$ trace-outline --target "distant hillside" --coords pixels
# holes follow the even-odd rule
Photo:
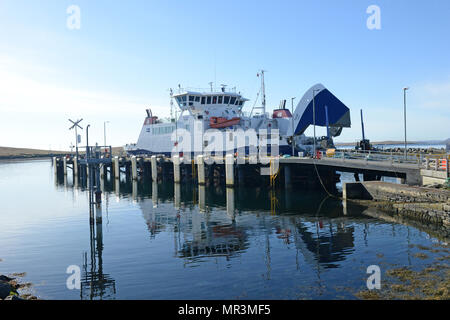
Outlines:
[[[0,147],[0,159],[5,159],[28,158],[34,158],[51,157],[61,155],[71,154],[70,152],[66,151],[43,150],[39,149],[21,148],[4,147]],[[113,155],[121,155],[123,152],[123,147],[113,147]],[[79,153],[84,153],[83,151]]]

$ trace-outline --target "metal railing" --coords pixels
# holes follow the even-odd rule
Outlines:
[[[415,153],[409,153],[405,156],[404,152],[397,152],[354,150],[344,150],[340,151],[336,151],[331,153],[327,153],[322,151],[319,152],[319,159],[330,158],[339,159],[343,161],[348,160],[363,160],[367,162],[388,162],[392,164],[415,164],[420,168],[436,170],[437,171],[447,171],[450,155],[448,154],[437,154]]]

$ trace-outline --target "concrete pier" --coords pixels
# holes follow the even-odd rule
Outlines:
[[[151,159],[151,167],[152,181],[156,182],[158,178],[157,157],[156,159],[156,156],[152,156]]]
[[[136,156],[132,156],[131,159],[131,166],[132,178],[133,180],[137,180],[138,179],[137,168],[137,160]]]
[[[232,154],[227,154],[225,160],[225,166],[226,186],[228,187],[233,187],[234,185],[234,155]]]
[[[179,156],[176,155],[172,157],[173,166],[174,174],[173,172],[174,178],[174,182],[176,183],[180,183],[181,181],[180,161],[180,160]]]
[[[205,185],[206,181],[205,172],[205,164],[203,155],[199,155],[197,158],[197,162],[198,180],[198,184],[201,185]]]

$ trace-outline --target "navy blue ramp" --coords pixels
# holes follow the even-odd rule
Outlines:
[[[351,127],[350,112],[349,108],[345,105],[333,94],[321,84],[316,84],[306,92],[298,104],[294,113],[294,125],[295,129],[294,134],[297,135],[303,134],[306,129],[311,125],[313,125],[313,94],[314,92],[315,118],[315,122],[317,126],[327,126],[327,115],[331,136],[339,136],[343,127]]]

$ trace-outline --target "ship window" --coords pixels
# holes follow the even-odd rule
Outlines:
[[[189,106],[193,106],[193,102],[189,102]]]
[[[207,104],[211,104],[211,98],[209,95],[207,98]]]
[[[149,133],[150,132],[150,128],[146,128],[146,132]]]
[[[183,102],[186,102],[186,95],[185,95],[181,97]]]
[[[230,98],[229,96],[225,96],[224,99],[224,104],[229,104]]]
[[[189,101],[192,102],[193,102],[195,97],[193,96],[189,96]]]
[[[200,97],[199,96],[195,96],[195,102],[199,102],[200,101]]]
[[[243,101],[240,101],[239,104],[241,107],[243,105]]]
[[[213,96],[212,99],[212,104],[216,104],[217,102],[217,96]]]
[[[219,96],[218,99],[218,104],[222,104],[223,98],[223,96]]]
[[[201,100],[201,104],[205,104],[205,99],[206,101],[205,97],[202,97]]]
[[[236,100],[236,97],[231,97],[230,102],[230,104],[234,105]]]
[[[239,100],[237,100],[235,104],[235,105],[239,105]]]

